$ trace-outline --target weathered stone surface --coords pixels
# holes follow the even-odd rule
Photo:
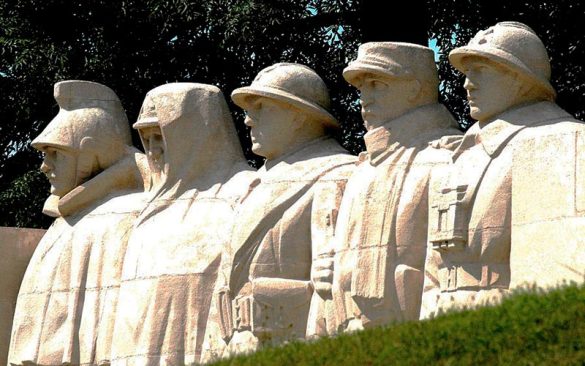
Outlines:
[[[585,127],[582,122],[574,120],[566,114],[555,123],[540,127],[515,146],[516,150],[512,164],[512,218],[510,264],[511,273],[510,287],[533,285],[543,288],[560,285],[566,282],[574,281],[581,284],[585,279],[585,195],[584,189],[585,145]]]
[[[27,269],[19,292],[13,326],[8,363],[17,364],[94,364],[108,362],[110,355],[111,338],[116,310],[121,267],[129,230],[142,205],[138,191],[142,190],[143,182],[141,170],[143,156],[130,146],[130,134],[127,120],[119,100],[112,90],[100,84],[81,81],[68,81],[55,84],[55,97],[61,109],[58,115],[33,142],[33,146],[45,154],[41,170],[50,178],[52,195],[47,201],[44,212],[57,218],[36,249]]]
[[[30,229],[7,227],[0,227],[0,266],[2,274],[0,278],[0,322],[0,361],[3,365],[7,363],[9,344],[16,301],[21,282],[30,259],[38,243],[46,231],[41,229]]]
[[[360,46],[357,59],[344,70],[345,79],[360,90],[367,150],[356,160],[330,136],[339,124],[330,112],[329,94],[323,81],[310,67],[280,62],[261,71],[250,86],[234,90],[232,100],[246,111],[253,152],[266,158],[264,166],[252,173],[242,154],[224,96],[218,88],[206,84],[174,83],[154,88],[147,94],[136,124],[146,155],[131,147],[127,118],[115,93],[101,84],[71,80],[54,85],[60,112],[31,145],[45,154],[41,169],[51,182],[51,193],[43,212],[57,218],[35,249],[21,284],[23,269],[42,232],[0,228],[0,292],[0,326],[8,335],[14,315],[8,359],[9,364],[78,365],[175,365],[205,362],[297,339],[311,338],[401,321],[432,317],[447,309],[496,303],[513,288],[529,285],[544,287],[585,279],[585,126],[556,105],[546,48],[529,26],[505,21],[478,33],[468,44],[450,53],[451,63],[465,75],[471,117],[478,121],[461,137],[450,114],[438,101],[438,78],[432,51],[427,47],[397,42],[372,42]],[[7,338],[0,335],[0,361],[6,358]]]
[[[179,365],[199,362],[221,255],[228,243],[233,224],[234,208],[237,200],[247,192],[251,171],[243,156],[223,94],[218,88],[210,85],[190,83],[172,83],[155,88],[147,94],[139,120],[134,126],[139,130],[151,169],[150,187],[146,194],[149,201],[137,219],[129,239],[123,266],[119,308],[115,325],[111,365]]]
[[[328,113],[329,99],[328,92],[323,82],[313,70],[299,64],[277,64],[262,70],[250,86],[233,91],[232,99],[248,113],[246,124],[250,126],[254,152],[268,158],[250,185],[249,192],[241,201],[231,242],[223,259],[222,272],[226,282],[218,290],[218,312],[220,317],[223,341],[211,341],[210,353],[220,354],[221,342],[225,342],[224,355],[252,351],[263,345],[304,338],[312,290],[310,279],[312,254],[321,251],[320,247],[328,247],[334,231],[336,213],[348,173],[355,159],[326,134],[325,128],[336,125],[337,121]]]
[[[555,93],[549,83],[550,67],[544,45],[531,29],[522,23],[505,22],[478,33],[467,46],[454,50],[449,57],[453,65],[465,74],[471,115],[478,122],[469,129],[454,154],[452,165],[434,170],[430,193],[430,244],[426,267],[425,289],[421,317],[429,317],[451,307],[469,307],[496,302],[513,287],[529,284],[546,287],[567,280],[583,280],[583,242],[584,218],[579,206],[583,199],[578,180],[584,160],[582,138],[585,126],[553,103]]]
[[[405,43],[377,42],[361,44],[357,58],[344,71],[344,77],[361,91],[362,118],[368,131],[364,137],[367,151],[360,156],[360,161],[348,184],[341,206],[335,234],[336,238],[331,305],[324,294],[321,319],[311,319],[309,335],[331,334],[339,331],[353,330],[397,321],[417,319],[423,282],[423,269],[426,249],[427,195],[428,174],[433,166],[448,163],[450,151],[441,147],[439,142],[431,143],[444,136],[459,134],[454,120],[445,107],[437,103],[438,76],[432,52],[429,48]]]

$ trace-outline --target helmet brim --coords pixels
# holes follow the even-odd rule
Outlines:
[[[346,81],[352,85],[359,88],[361,81],[365,75],[370,74],[393,79],[397,78],[404,77],[404,75],[386,68],[381,67],[357,61],[354,61],[347,66],[343,71],[343,76]]]
[[[158,119],[156,118],[145,118],[147,119],[143,119],[139,120],[132,125],[133,129],[139,130],[140,129],[151,127],[159,126]]]
[[[66,150],[72,150],[78,147],[74,137],[72,136],[69,124],[69,115],[61,112],[54,117],[40,134],[31,142],[31,146],[37,150],[42,151],[47,147],[54,147]]]
[[[464,74],[465,74],[465,66],[467,63],[465,59],[472,56],[483,58],[501,65],[511,70],[519,73],[527,78],[537,85],[548,94],[550,95],[552,99],[556,98],[556,92],[548,80],[535,74],[519,59],[513,55],[500,49],[492,47],[482,47],[481,49],[468,46],[464,46],[452,50],[449,55],[449,61],[457,70]]]
[[[251,103],[258,97],[263,97],[283,102],[289,104],[313,115],[319,119],[325,126],[333,128],[339,128],[339,125],[337,121],[328,111],[316,104],[307,101],[287,92],[275,88],[267,87],[243,87],[234,90],[231,95],[233,102],[240,107],[246,110],[251,109]]]

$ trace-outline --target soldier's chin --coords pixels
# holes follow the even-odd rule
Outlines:
[[[470,105],[470,115],[473,119],[477,121],[481,121],[483,118],[483,114],[481,110],[478,107]]]
[[[64,196],[72,190],[70,189],[66,189],[57,187],[53,185],[51,185],[50,192],[51,194],[59,197],[63,197]]]
[[[364,118],[364,127],[365,127],[367,131],[369,131],[381,126],[382,123],[372,114],[368,114],[368,116]]]
[[[362,109],[361,113],[362,121],[363,119],[364,123],[367,123],[368,120],[371,115],[371,113],[369,112],[367,112]]]
[[[252,143],[252,147],[251,149],[254,154],[262,156],[262,145],[256,142],[254,142]]]

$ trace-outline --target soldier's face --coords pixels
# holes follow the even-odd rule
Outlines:
[[[294,129],[295,117],[297,112],[290,107],[282,103],[266,98],[259,97],[254,100],[246,111],[247,115],[245,120],[245,124],[250,127],[250,133],[253,152],[268,159],[273,159],[287,152],[287,148],[290,146],[294,139]]]
[[[164,170],[165,159],[164,158],[164,153],[165,147],[162,132],[159,126],[151,126],[140,129],[140,133],[151,171],[151,175],[153,186],[157,186],[161,183]]]
[[[412,99],[409,91],[411,88],[411,80],[393,79],[382,77],[372,74],[366,74],[360,80],[357,86],[360,91],[360,96],[361,112],[365,127],[369,130],[380,126],[386,122],[399,117],[413,107]]]
[[[57,196],[62,197],[77,186],[77,156],[74,152],[56,147],[49,146],[43,149],[44,155],[40,170],[46,175],[51,185],[51,193]]]
[[[480,122],[489,122],[500,114],[514,106],[520,102],[521,98],[520,92],[521,84],[517,74],[507,70],[501,66],[480,58],[472,57],[465,60],[465,65],[464,72],[466,76],[464,86],[467,91],[467,97],[470,108],[470,114],[472,118]]]

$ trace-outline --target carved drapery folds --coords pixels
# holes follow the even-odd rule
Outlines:
[[[300,64],[280,63],[263,69],[249,86],[234,90],[230,97],[246,111],[253,152],[267,159],[259,171],[251,171],[244,159],[223,93],[212,85],[172,82],[148,92],[134,128],[139,131],[145,154],[131,147],[128,121],[117,95],[106,86],[86,81],[66,81],[55,84],[55,98],[61,111],[31,145],[45,154],[41,169],[51,182],[51,194],[43,211],[56,219],[36,248],[20,288],[12,329],[9,364],[158,365],[200,363],[292,340],[320,337],[395,322],[432,317],[452,308],[494,304],[516,287],[533,284],[544,288],[568,281],[583,281],[585,260],[585,126],[555,104],[547,50],[532,29],[518,22],[503,22],[478,33],[466,46],[453,50],[449,56],[452,65],[465,75],[471,117],[478,121],[462,136],[451,115],[438,101],[439,78],[431,48],[398,42],[366,42],[342,75],[360,91],[366,150],[357,158],[348,154],[330,135],[340,124],[330,112],[330,98],[324,82],[312,69]]]

